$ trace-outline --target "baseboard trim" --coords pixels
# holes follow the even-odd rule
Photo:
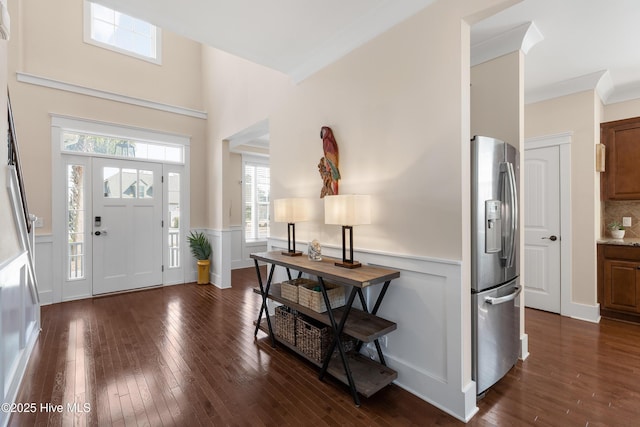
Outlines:
[[[600,308],[599,304],[592,305],[570,302],[567,312],[562,314],[575,319],[580,320],[587,321],[593,323],[600,323]]]

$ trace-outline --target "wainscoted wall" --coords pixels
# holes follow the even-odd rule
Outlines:
[[[245,243],[242,232],[242,226],[237,226],[227,230],[195,229],[193,231],[203,231],[209,238],[213,249],[212,262],[210,276],[211,283],[221,288],[231,287],[231,269],[253,267],[253,261],[250,257],[250,253],[267,251],[267,241]],[[38,278],[39,293],[42,306],[60,300],[61,284],[54,284],[53,251],[53,235],[36,235],[35,242],[36,273]],[[189,265],[185,270],[185,283],[195,282],[197,278],[197,266],[195,260],[191,257],[187,257]]]
[[[231,268],[233,269],[250,267],[254,267],[254,261],[249,257],[253,253],[267,251],[267,240],[246,242],[243,235],[243,230],[242,226],[235,226],[230,228],[232,233]]]
[[[462,307],[463,293],[470,288],[461,283],[461,261],[408,256],[377,252],[356,250],[353,257],[359,262],[400,270],[400,277],[392,282],[378,313],[382,317],[397,323],[397,330],[388,334],[383,352],[389,366],[399,372],[396,384],[456,417],[466,421],[477,411],[474,381],[462,384],[462,376],[464,348],[470,347],[471,342],[463,342],[463,327],[459,313],[471,307]],[[367,303],[370,307],[374,304],[382,285],[367,288]],[[286,240],[273,239],[269,240],[269,250],[287,249]],[[341,257],[341,248],[333,246],[322,247],[323,255]],[[282,268],[276,268],[273,281],[286,280],[286,271]],[[307,250],[306,244],[296,241],[296,246],[303,251]],[[369,354],[367,348],[363,347],[363,354]]]
[[[7,403],[15,402],[18,388],[22,380],[27,363],[31,354],[40,329],[40,309],[30,290],[29,258],[26,251],[0,266],[0,305],[1,309],[0,328],[2,347],[0,354],[0,391],[2,402]],[[11,414],[7,411],[0,411],[0,425],[6,425]]]
[[[231,287],[231,269],[251,267],[254,265],[253,261],[250,257],[250,254],[256,252],[262,252],[267,250],[267,241],[255,242],[245,242],[241,226],[234,226],[224,230],[200,230],[209,236],[213,249],[211,273],[211,283],[220,288],[227,288]],[[195,263],[194,267],[188,278],[187,282],[191,281],[195,281],[196,276]]]
[[[38,287],[41,305],[48,305],[53,303],[54,299],[53,266],[53,236],[48,234],[49,235],[36,235],[35,240],[35,265],[36,275],[38,279]]]

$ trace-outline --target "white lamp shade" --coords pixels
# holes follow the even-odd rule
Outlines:
[[[347,226],[371,224],[371,216],[370,195],[333,195],[331,196],[325,196],[324,200],[325,210],[325,224],[347,225]]]
[[[286,199],[276,199],[274,202],[274,221],[278,222],[295,223],[310,220],[310,213],[309,200],[302,198],[288,198]]]

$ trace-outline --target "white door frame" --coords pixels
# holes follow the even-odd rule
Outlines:
[[[168,247],[163,247],[163,262],[165,266],[163,274],[163,285],[184,283],[190,272],[186,267],[191,259],[186,242],[186,235],[190,229],[190,177],[189,173],[190,151],[190,137],[171,133],[66,116],[51,114],[52,168],[51,190],[52,198],[52,295],[51,302],[56,303],[64,301],[92,297],[92,290],[90,286],[76,286],[71,293],[62,291],[65,281],[66,227],[66,200],[65,193],[64,168],[69,158],[86,158],[90,173],[91,157],[100,157],[94,154],[70,153],[62,152],[62,136],[64,131],[74,131],[97,135],[102,135],[142,141],[152,141],[184,147],[184,164],[175,164],[164,162],[156,162],[163,164],[163,175],[168,171],[181,173],[180,195],[181,215],[180,231],[184,238],[181,253],[181,273],[168,272]],[[164,231],[163,242],[167,241]],[[87,221],[91,220],[89,215]]]
[[[568,132],[564,133],[554,134],[530,138],[525,139],[524,150],[533,149],[555,146],[559,147],[559,158],[560,172],[559,176],[560,196],[560,269],[560,314],[564,316],[575,316],[571,301],[571,256],[572,252],[571,203],[571,145],[573,132]]]

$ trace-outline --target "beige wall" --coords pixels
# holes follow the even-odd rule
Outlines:
[[[243,219],[242,215],[243,209],[242,191],[243,177],[243,169],[242,154],[232,153],[230,155],[229,182],[226,183],[229,189],[230,205],[229,226],[238,226],[243,224]]]
[[[322,225],[322,205],[319,196],[322,183],[316,166],[323,155],[320,128],[325,124],[333,129],[340,151],[340,194],[357,193],[372,195],[372,225],[355,227],[355,247],[398,253],[460,259],[462,255],[462,211],[461,207],[463,142],[468,140],[468,124],[461,121],[463,84],[468,86],[468,68],[464,71],[460,51],[463,44],[459,16],[441,1],[433,6],[404,22],[303,82],[284,106],[271,117],[272,197],[313,197],[320,223],[302,223],[297,231],[302,241],[316,238],[323,243],[341,245],[339,227]],[[285,236],[285,226],[274,223],[272,235]]]
[[[636,99],[632,100],[608,105],[604,106],[603,118],[602,122],[606,122],[625,119],[640,116],[640,99]]]
[[[525,137],[528,138],[573,131],[571,147],[571,213],[572,235],[572,271],[571,302],[593,305],[597,304],[596,283],[596,241],[599,237],[600,217],[599,188],[599,176],[595,169],[595,144],[599,142],[599,127],[601,112],[601,104],[595,91],[587,91],[533,104],[527,105],[525,111]]]
[[[523,100],[522,91],[524,67],[523,53],[519,50],[475,66],[471,68],[471,135],[482,135],[494,137],[507,142],[521,149],[523,126],[523,121],[521,117],[523,113]]]
[[[21,20],[20,40],[11,41],[19,44],[21,53],[17,70],[37,75],[98,89],[189,108],[202,109],[200,82],[201,75],[200,56],[200,44],[166,31],[162,31],[162,62],[161,66],[89,44],[83,42],[83,0],[36,1],[10,0],[14,9],[20,3],[20,16],[12,12],[12,27],[17,18]]]
[[[205,210],[206,203],[205,156],[205,120],[53,89],[17,82],[15,72],[22,72],[91,88],[162,103],[194,109],[202,109],[201,89],[201,46],[164,30],[163,35],[163,66],[156,65],[83,43],[82,0],[64,0],[53,2],[33,2],[9,0],[12,17],[12,36],[9,56],[10,86],[18,136],[22,150],[25,180],[30,210],[44,219],[44,228],[37,230],[41,234],[51,233],[52,204],[51,183],[52,173],[50,113],[53,113],[191,136],[191,225],[195,227],[206,225]]]
[[[5,137],[8,130],[7,123],[4,119],[0,121],[0,135],[3,135],[3,140],[0,144],[0,186],[0,228],[3,232],[0,232],[0,265],[16,256],[20,250],[20,246],[12,208],[12,204],[10,195],[7,189],[7,170],[8,149]],[[6,87],[7,81],[7,60],[8,50],[7,41],[0,39],[0,82],[0,88]],[[0,90],[0,111],[7,112],[7,98],[5,90]]]
[[[230,156],[228,138],[269,117],[270,113],[292,92],[294,85],[288,76],[260,65],[245,60],[213,48],[205,47],[203,51],[203,94],[206,109],[210,115],[207,124],[207,178],[210,186],[207,210],[207,221],[209,226],[216,229],[223,229],[237,224],[237,211],[232,205],[238,191],[237,174]]]

